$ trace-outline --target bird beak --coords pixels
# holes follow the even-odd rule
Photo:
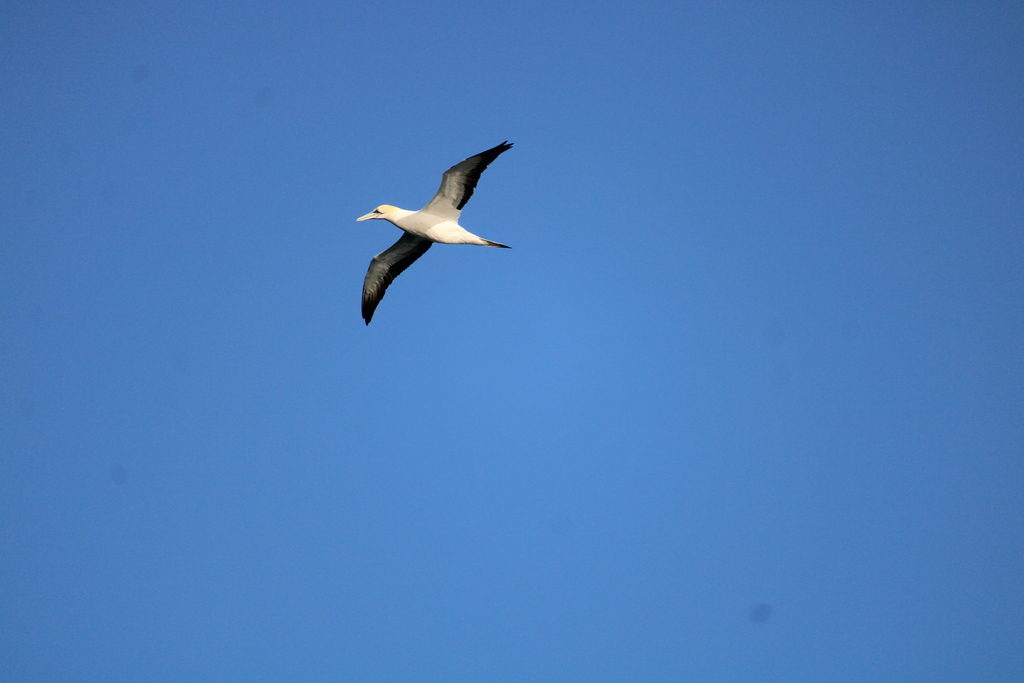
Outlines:
[[[363,221],[376,218],[379,218],[381,214],[374,211],[356,219],[356,221]]]

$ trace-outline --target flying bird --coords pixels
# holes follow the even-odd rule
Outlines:
[[[482,172],[501,154],[514,146],[506,141],[497,146],[462,161],[448,169],[443,175],[440,188],[428,204],[418,211],[410,211],[384,204],[355,220],[384,219],[402,229],[404,233],[395,244],[373,258],[364,279],[362,297],[362,316],[368,325],[386,290],[396,277],[427,251],[433,243],[467,244],[503,248],[510,248],[503,244],[481,238],[465,230],[458,223],[461,211],[472,195]]]

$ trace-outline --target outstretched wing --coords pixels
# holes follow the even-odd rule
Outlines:
[[[514,146],[506,141],[499,145],[486,151],[466,159],[453,166],[444,173],[439,190],[422,211],[457,222],[462,208],[472,195],[482,172],[502,153]]]
[[[392,246],[372,259],[364,280],[362,296],[362,315],[367,326],[369,324],[376,308],[384,296],[386,290],[396,277],[427,251],[433,243],[429,240],[404,231],[402,237]]]

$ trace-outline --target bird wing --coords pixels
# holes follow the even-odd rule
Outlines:
[[[492,161],[514,145],[506,141],[495,147],[464,160],[453,166],[444,173],[440,187],[434,197],[421,211],[457,222],[462,208],[468,201],[473,193],[481,174]]]
[[[394,279],[430,248],[432,241],[404,231],[399,240],[389,248],[372,259],[364,280],[362,296],[362,316],[368,326],[376,308],[384,296],[386,290]]]

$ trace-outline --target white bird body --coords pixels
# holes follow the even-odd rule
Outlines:
[[[384,219],[405,231],[398,241],[388,249],[373,258],[364,279],[362,302],[363,318],[368,325],[387,288],[396,277],[428,250],[433,243],[464,244],[509,248],[505,245],[484,239],[467,231],[459,225],[461,210],[473,193],[481,173],[498,156],[513,146],[506,142],[454,165],[443,174],[441,186],[430,202],[420,211],[410,211],[389,205],[383,205],[356,220]]]
[[[453,244],[468,244],[484,246],[496,246],[497,243],[483,239],[467,231],[455,221],[428,212],[426,207],[419,211],[411,211],[388,205],[383,205],[374,211],[381,214],[379,217],[387,220],[403,230],[436,243]],[[365,220],[377,217],[371,214],[356,220]]]

